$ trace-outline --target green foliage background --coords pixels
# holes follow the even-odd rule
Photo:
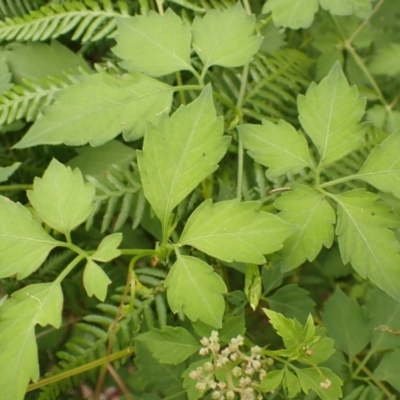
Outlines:
[[[121,399],[271,399],[397,399],[400,395],[397,368],[400,362],[400,105],[400,7],[397,0],[176,0],[86,1],[0,0],[0,319],[0,386],[5,399],[79,399],[89,395],[96,400],[114,385]]]

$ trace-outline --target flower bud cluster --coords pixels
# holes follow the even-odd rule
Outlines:
[[[267,375],[267,364],[271,365],[272,359],[264,360],[261,355],[261,348],[257,346],[253,346],[250,350],[250,354],[246,354],[239,348],[244,345],[244,338],[240,335],[232,339],[226,348],[221,348],[217,331],[212,331],[210,338],[203,337],[200,342],[203,346],[198,353],[203,356],[211,353],[212,357],[212,361],[205,362],[203,366],[197,368],[189,373],[189,377],[197,381],[196,385],[196,389],[203,393],[207,391],[211,391],[211,399],[232,400],[236,399],[245,400],[258,400],[263,398],[257,392],[257,387],[262,379]],[[224,372],[224,374],[218,374],[218,377],[225,376],[225,382],[220,379],[217,383],[215,374],[218,370]]]

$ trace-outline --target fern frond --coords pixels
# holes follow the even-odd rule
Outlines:
[[[96,188],[95,206],[93,211],[86,223],[86,229],[89,230],[93,225],[95,217],[100,213],[100,210],[105,207],[101,225],[101,232],[108,230],[113,223],[114,232],[120,229],[130,216],[132,219],[132,226],[134,230],[139,225],[144,211],[145,201],[144,195],[141,189],[140,178],[138,174],[131,171],[131,169],[124,170],[117,166],[113,166],[112,171],[105,174],[103,179],[87,176],[87,180],[94,184]],[[132,170],[137,171],[137,168],[132,163]]]
[[[252,63],[249,72],[251,79],[250,87],[246,94],[244,101],[244,113],[249,116],[258,120],[265,119],[277,120],[281,118],[291,119],[297,121],[297,95],[303,91],[308,86],[310,81],[308,74],[309,69],[313,61],[304,54],[296,50],[288,48],[277,50],[272,57],[261,53],[257,54]]]
[[[26,80],[25,82],[25,86],[14,85],[11,89],[4,92],[2,96],[0,96],[0,125],[7,125],[17,120],[24,119],[29,122],[35,120],[41,108],[50,104],[53,99],[56,92],[69,86],[74,82],[72,76],[65,79],[66,80],[56,77],[48,77],[40,83]]]
[[[173,3],[187,9],[192,11],[197,12],[203,13],[211,9],[223,10],[236,4],[236,1],[232,0],[199,0],[195,1],[185,0],[168,0],[168,2]]]
[[[28,13],[32,10],[36,9],[40,3],[36,0],[0,0],[0,17],[8,17],[21,16]]]
[[[79,40],[83,42],[96,41],[106,37],[110,37],[116,32],[116,16],[128,16],[128,5],[122,1],[118,2],[118,9],[114,7],[110,0],[104,0],[101,7],[98,3],[92,0],[86,0],[81,2],[77,1],[67,2],[62,5],[58,4],[50,4],[46,6],[42,6],[39,10],[33,10],[21,17],[8,18],[0,22],[0,41],[8,41],[12,40],[25,41],[41,41],[57,37],[73,30],[72,40]]]

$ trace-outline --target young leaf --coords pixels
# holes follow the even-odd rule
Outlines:
[[[278,198],[274,205],[277,209],[281,210],[279,217],[292,224],[295,228],[293,232],[285,242],[283,248],[279,253],[281,257],[280,264],[282,271],[288,271],[297,267],[307,260],[312,261],[315,259],[321,250],[322,246],[329,248],[333,244],[334,234],[333,225],[336,219],[335,213],[331,206],[323,195],[304,185],[297,184],[292,186],[292,190],[284,193]]]
[[[254,264],[248,264],[247,267],[245,277],[245,283],[244,292],[253,310],[255,310],[259,302],[261,294],[262,288],[262,282],[260,273],[258,265]]]
[[[213,204],[210,199],[203,202],[193,213],[189,218],[178,244],[179,246],[190,245],[204,252],[213,257],[229,262],[235,261],[248,263],[261,264],[265,262],[264,254],[268,254],[278,250],[282,247],[282,243],[292,231],[290,226],[274,215],[259,210],[260,206],[259,202],[246,202],[240,203],[235,200],[229,200]]]
[[[95,295],[100,301],[104,301],[107,294],[107,290],[108,286],[111,282],[107,275],[102,268],[93,261],[94,260],[89,259],[86,264],[83,276],[83,281],[85,289],[89,297]]]
[[[267,13],[272,12],[272,17],[275,25],[278,26],[287,27],[292,29],[307,28],[313,23],[314,15],[318,10],[318,0],[305,0],[301,1],[295,0],[268,0],[263,6],[262,13]]]
[[[104,237],[95,253],[91,257],[92,260],[103,262],[107,262],[111,260],[120,256],[121,251],[117,249],[120,244],[122,240],[122,233],[114,233]]]
[[[54,229],[68,236],[71,231],[85,221],[93,211],[93,203],[95,192],[95,187],[90,183],[84,183],[82,175],[80,171],[76,169],[73,172],[70,167],[66,167],[55,159],[53,159],[46,170],[42,178],[34,178],[33,190],[27,192],[30,202],[35,209],[40,219]]]
[[[44,116],[36,121],[29,131],[14,147],[19,148],[26,148],[41,144],[50,144],[83,145],[89,143],[93,146],[98,146],[107,142],[123,131],[125,140],[134,140],[143,136],[147,120],[154,123],[158,120],[161,113],[168,111],[172,100],[172,92],[170,86],[140,74],[127,74],[119,76],[102,74],[84,75],[80,78],[80,83],[58,92],[56,96],[57,101],[44,110]]]
[[[392,193],[398,198],[400,198],[400,158],[398,149],[400,148],[400,136],[398,132],[393,133],[379,145],[374,148],[368,157],[358,174],[358,178],[361,179],[374,186],[381,191]]]
[[[371,0],[319,0],[320,4],[323,9],[328,10],[331,14],[343,16],[344,15],[350,15],[354,14],[361,18],[365,18],[368,17],[371,11]]]
[[[239,3],[237,5],[222,11],[216,10],[209,10],[204,17],[196,17],[193,23],[192,29],[193,35],[193,47],[203,63],[206,69],[213,65],[219,65],[225,67],[236,67],[244,65],[250,62],[253,56],[261,45],[263,37],[253,35],[255,24],[255,20],[254,16],[248,16]]]
[[[289,173],[297,173],[306,167],[310,167],[309,158],[310,158],[307,143],[302,133],[298,132],[288,123],[282,120],[275,124],[269,121],[263,120],[262,125],[252,124],[239,125],[238,130],[244,146],[249,152],[249,154],[254,160],[268,168],[266,175],[270,178]]]
[[[226,292],[226,287],[222,279],[213,271],[212,267],[207,264],[203,261],[194,257],[181,255],[177,251],[177,260],[171,269],[165,282],[165,286],[167,289],[167,297],[171,310],[175,313],[182,309],[189,319],[193,321],[199,320],[208,324],[216,328],[221,328],[222,324],[222,318],[225,306],[222,294]]]
[[[160,121],[157,127],[149,127],[144,140],[143,151],[138,151],[137,157],[145,195],[165,229],[170,214],[175,207],[204,179],[218,168],[217,164],[226,152],[229,142],[229,137],[223,137],[223,122],[221,118],[217,118],[212,98],[212,88],[208,85],[196,100],[187,106],[183,106],[170,117],[164,116]]]
[[[288,284],[278,289],[272,296],[267,297],[269,306],[273,311],[282,313],[289,318],[295,318],[302,323],[305,323],[309,314],[314,312],[315,302],[310,297],[308,292],[295,284]]]
[[[118,18],[118,32],[116,38],[117,46],[113,48],[113,52],[119,57],[124,60],[119,64],[124,68],[132,72],[138,72],[157,77],[181,70],[192,70],[190,59],[190,55],[191,33],[189,24],[174,13],[173,9],[167,9],[164,15],[151,11],[146,15],[130,17]]]
[[[304,369],[296,368],[295,370],[301,385],[302,390],[307,394],[311,390],[317,393],[320,398],[324,400],[339,400],[342,396],[341,386],[343,384],[341,379],[329,369],[324,367],[319,367],[318,370],[315,368],[308,368]]]
[[[37,347],[35,337],[35,326],[38,322],[42,325],[52,324],[57,329],[61,324],[62,298],[62,291],[59,283],[48,283],[27,286],[14,293],[11,298],[5,302],[0,311],[0,349],[2,364],[7,366],[0,375],[0,383],[2,390],[2,396],[6,399],[23,400],[26,388],[30,380],[37,381],[39,377]]]
[[[21,164],[21,162],[16,162],[12,165],[7,167],[0,167],[0,182],[2,182],[7,181],[10,176],[18,169]]]
[[[340,350],[344,351],[348,355],[351,360],[367,345],[370,339],[371,333],[367,319],[363,311],[354,299],[350,298],[343,293],[338,286],[333,294],[325,305],[322,315],[322,319],[327,329],[328,333],[335,341],[335,347]]]
[[[154,329],[141,335],[137,336],[136,340],[143,342],[150,350],[153,356],[162,363],[175,365],[184,361],[189,357],[196,352],[198,352],[201,346],[186,329],[179,327],[164,326],[161,330]]]
[[[325,165],[333,162],[339,159],[359,146],[364,135],[365,131],[359,123],[364,113],[366,100],[359,97],[356,86],[350,87],[338,61],[332,68],[328,75],[318,85],[314,83],[311,84],[305,96],[301,95],[298,98],[299,119],[305,131],[316,146],[319,152],[321,165]]]
[[[338,206],[338,221],[336,232],[339,237],[339,246],[344,264],[350,262],[355,270],[364,278],[368,277],[379,287],[400,302],[400,257],[399,253],[400,247],[393,232],[387,228],[397,227],[399,223],[399,218],[392,214],[389,207],[376,201],[378,196],[360,189],[334,196]]]
[[[17,274],[17,279],[22,279],[28,276],[38,268],[46,258],[49,252],[58,245],[57,241],[47,234],[40,224],[25,207],[18,203],[14,203],[6,197],[0,196],[0,278],[11,276]]]

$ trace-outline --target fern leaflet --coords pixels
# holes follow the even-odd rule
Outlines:
[[[92,0],[86,0],[82,2],[75,1],[63,3],[65,5],[55,4],[50,4],[46,6],[42,6],[39,10],[33,10],[21,17],[8,18],[0,22],[0,40],[41,41],[57,37],[61,35],[74,30],[72,40],[76,40],[80,39],[82,42],[95,41],[111,36],[115,33],[116,27],[116,16],[128,16],[128,7],[126,3],[122,2],[118,2],[118,11],[112,4],[110,0],[103,0],[103,8],[96,2]]]

